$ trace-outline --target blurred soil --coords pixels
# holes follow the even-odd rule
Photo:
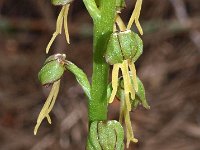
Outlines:
[[[39,112],[49,92],[49,89],[43,88],[40,84],[37,78],[37,74],[47,56],[45,54],[45,48],[55,28],[56,16],[61,8],[52,6],[48,0],[1,0],[0,3],[0,116],[0,150],[84,150],[87,134],[87,104],[83,92],[76,82],[73,75],[67,73],[63,79],[58,99],[52,113],[52,125],[48,125],[46,120],[42,123],[37,136],[33,136],[33,129]],[[137,63],[138,74],[145,86],[148,100],[151,106],[151,110],[146,110],[141,108],[131,113],[135,136],[140,140],[137,144],[131,144],[130,149],[141,150],[200,150],[200,58],[200,0],[145,0],[141,16],[141,22],[145,33],[143,37],[144,45],[144,53]],[[67,53],[67,59],[72,61],[82,68],[90,77],[92,66],[92,22],[81,1],[75,0],[70,10],[69,19],[69,24],[71,44],[67,46],[64,36],[59,36],[53,46],[51,53]],[[109,112],[110,119],[118,119],[119,113],[119,104],[116,100],[110,107]],[[133,1],[127,0],[127,8],[121,15],[127,22],[133,8]]]

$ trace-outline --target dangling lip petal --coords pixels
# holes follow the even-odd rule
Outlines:
[[[47,118],[48,121],[51,125],[51,119],[49,115],[49,114],[53,107],[55,103],[55,101],[57,97],[59,90],[60,84],[60,80],[59,80],[55,82],[54,83],[47,99],[39,114],[37,121],[37,123],[34,130],[34,135],[36,135],[39,127],[44,119]]]

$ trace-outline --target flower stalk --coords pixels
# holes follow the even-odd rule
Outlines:
[[[116,7],[115,5],[116,1],[114,0],[100,0],[98,9],[94,0],[83,0],[88,11],[93,19],[94,26],[93,31],[93,73],[92,77],[91,94],[91,98],[88,105],[89,109],[89,122],[107,120],[107,107],[108,103],[107,102],[107,90],[108,80],[109,66],[106,62],[104,56],[104,54],[106,50],[107,45],[105,44],[107,43],[110,36],[113,31],[113,28],[115,20]]]

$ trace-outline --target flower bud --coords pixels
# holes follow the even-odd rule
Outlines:
[[[72,2],[74,0],[51,0],[51,3],[54,5],[63,5],[61,6],[68,4]]]
[[[47,58],[44,64],[44,65],[38,74],[38,77],[42,85],[48,85],[53,83],[61,78],[64,72],[65,68],[64,66],[65,62],[65,57],[67,57],[63,54],[55,54],[57,55],[53,55]]]
[[[123,128],[120,123],[114,120],[110,120],[112,121],[103,122],[105,121],[95,121],[91,123],[90,128],[88,140],[87,145],[87,150],[92,150],[96,149],[101,150],[99,149],[108,150],[123,150],[124,148],[123,139],[124,141],[124,133]]]
[[[124,59],[125,60],[131,60],[134,62],[137,60],[142,53],[143,51],[143,44],[142,40],[139,36],[139,35],[135,33],[130,30],[126,30],[126,31],[112,33],[110,38],[108,42],[107,49],[105,55],[106,61],[110,64],[112,65],[118,63],[122,63]]]

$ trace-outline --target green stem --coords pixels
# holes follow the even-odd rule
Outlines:
[[[109,66],[105,61],[104,55],[106,48],[108,39],[113,31],[113,27],[115,18],[116,0],[100,0],[99,6],[100,16],[97,20],[93,19],[94,23],[94,27],[93,31],[94,33],[93,42],[94,42],[93,49],[93,72],[92,79],[91,94],[91,98],[89,102],[89,119],[90,123],[94,121],[107,120],[107,104],[108,106],[107,98],[107,90],[108,80]],[[91,0],[84,0],[84,2],[86,6],[86,8],[90,8],[90,7],[86,5],[90,5],[89,1],[93,1]],[[91,12],[91,9],[89,10],[90,14],[94,14],[94,12]],[[87,1],[88,3],[85,2]]]
[[[84,3],[90,15],[93,19],[94,20],[98,20],[96,19],[100,18],[100,12],[98,8],[97,7],[95,0],[83,0]]]

